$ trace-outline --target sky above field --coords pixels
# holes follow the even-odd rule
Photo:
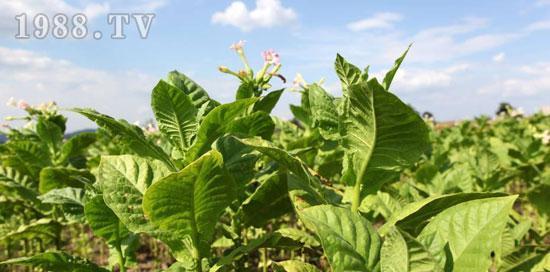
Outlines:
[[[340,86],[333,69],[334,56],[339,53],[358,66],[363,67],[370,64],[373,75],[382,75],[409,44],[413,45],[393,84],[393,91],[420,112],[431,111],[438,120],[453,120],[494,113],[499,103],[505,101],[531,112],[550,104],[550,0],[490,1],[332,1],[247,0],[243,1],[167,0],[1,0],[0,5],[0,101],[6,101],[11,97],[27,100],[32,104],[54,100],[62,107],[92,107],[101,112],[131,121],[146,121],[152,117],[149,100],[151,90],[166,73],[175,69],[188,75],[208,90],[212,97],[224,102],[232,101],[238,81],[216,70],[220,64],[237,70],[241,68],[240,60],[228,47],[237,40],[246,40],[246,54],[258,70],[262,63],[260,52],[271,48],[280,53],[283,66],[281,72],[290,82],[276,86],[292,87],[292,80],[298,72],[310,83],[325,78],[324,87],[336,96],[340,94]],[[39,13],[47,15],[86,13],[88,30],[105,32],[103,39],[57,39],[53,38],[20,40],[14,38],[18,27],[14,16],[26,12],[30,18]],[[147,39],[141,39],[134,23],[126,26],[124,40],[109,39],[113,26],[107,24],[107,13],[156,13]],[[274,114],[284,118],[292,117],[287,105],[299,103],[299,94],[287,90]],[[70,114],[69,130],[93,127],[92,123]],[[0,116],[16,115],[21,113],[1,103]]]

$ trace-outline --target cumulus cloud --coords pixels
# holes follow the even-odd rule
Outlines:
[[[389,12],[385,12],[381,13],[377,13],[371,17],[352,22],[347,25],[348,29],[355,31],[360,31],[372,29],[385,29],[392,28],[395,23],[401,21],[403,18],[401,14]]]
[[[505,57],[505,53],[503,52],[501,52],[493,56],[492,60],[497,63],[499,63],[503,61],[504,61]]]
[[[544,21],[539,21],[531,23],[531,24],[526,27],[526,31],[530,32],[535,31],[546,30],[550,30],[550,20],[542,20]]]
[[[511,74],[514,75],[501,80],[496,80],[488,85],[482,86],[479,90],[479,94],[499,94],[503,97],[517,97],[534,96],[545,93],[550,93],[550,62],[540,62],[530,65],[523,65],[518,68],[514,68]]]
[[[94,107],[103,112],[116,116],[126,118],[131,121],[136,118],[143,118],[152,116],[147,108],[150,91],[159,79],[150,75],[136,71],[108,71],[85,68],[63,59],[54,59],[42,54],[31,51],[0,47],[0,101],[5,101],[10,97],[27,100],[32,104],[55,100],[63,107]],[[91,123],[71,115],[70,128],[76,129],[93,126]],[[0,106],[0,116],[4,117],[19,113],[5,106]]]
[[[456,75],[467,70],[471,65],[464,63],[438,69],[420,68],[404,68],[399,70],[394,79],[394,88],[397,90],[401,90],[405,92],[428,88],[432,88],[447,87],[456,79]],[[378,75],[379,78],[383,78],[385,72]]]
[[[211,20],[213,24],[230,25],[236,27],[245,32],[258,28],[267,28],[277,26],[287,25],[297,20],[297,14],[292,8],[284,7],[279,0],[257,0],[255,9],[249,10],[242,1],[234,1],[223,11],[217,12],[212,16]]]

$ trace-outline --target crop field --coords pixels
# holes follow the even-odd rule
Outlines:
[[[298,76],[293,89],[301,94],[301,104],[289,106],[294,119],[284,120],[271,114],[285,89],[274,90],[271,83],[281,80],[279,57],[273,50],[264,52],[264,66],[253,70],[246,58],[241,42],[232,47],[243,61],[244,68],[234,71],[222,65],[220,77],[235,77],[240,83],[232,102],[223,104],[213,99],[205,89],[183,73],[172,71],[153,88],[150,101],[155,120],[143,128],[87,107],[66,109],[51,102],[37,106],[13,100],[7,104],[21,108],[21,116],[7,119],[26,123],[23,127],[6,125],[1,129],[7,140],[0,147],[0,271],[200,271],[276,271],[299,272],[324,271],[411,271],[550,271],[550,114],[542,111],[529,115],[523,114],[509,104],[502,104],[496,116],[440,123],[427,113],[422,116],[393,92],[392,82],[408,50],[399,57],[383,77],[375,78],[367,67],[353,65],[338,53],[333,67],[341,83],[342,97],[336,97],[324,88],[322,82],[306,82]],[[96,123],[99,129],[66,136],[67,112],[77,113]]]

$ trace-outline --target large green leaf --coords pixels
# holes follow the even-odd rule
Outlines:
[[[384,242],[381,249],[381,265],[380,267],[382,272],[429,272],[442,271],[437,261],[426,248],[426,247],[409,235],[401,232],[394,228],[385,238]]]
[[[49,191],[45,194],[41,195],[38,197],[43,203],[52,204],[58,204],[63,205],[63,204],[79,206],[83,207],[84,192],[83,189],[70,187],[66,187],[61,189],[53,189]]]
[[[8,239],[12,240],[33,239],[40,239],[45,242],[53,241],[57,239],[60,235],[61,229],[61,225],[57,222],[52,219],[47,218],[43,218],[25,225],[20,225],[17,229],[10,232],[0,237],[3,240]]]
[[[95,264],[87,260],[78,257],[72,256],[64,252],[46,252],[30,257],[22,257],[1,262],[0,265],[6,265],[10,264],[17,265],[21,265],[38,267],[48,271],[65,272],[108,272],[109,270],[102,268]]]
[[[317,84],[309,85],[306,92],[309,97],[309,101],[311,113],[311,118],[313,127],[318,127],[321,135],[326,139],[332,140],[336,140],[340,139],[339,129],[340,125],[339,117],[334,97],[329,94]]]
[[[214,141],[225,134],[231,126],[233,120],[244,115],[248,112],[250,106],[256,102],[257,98],[252,98],[248,99],[243,99],[227,104],[221,105],[215,108],[206,115],[200,126],[194,143],[188,151],[186,155],[186,161],[190,163],[208,151]]]
[[[96,195],[88,200],[84,206],[84,210],[87,221],[94,233],[96,235],[105,239],[109,244],[119,244],[129,233],[126,227],[121,223],[119,219],[105,203],[102,195]]]
[[[197,129],[198,124],[196,118],[197,110],[188,96],[180,89],[161,80],[153,90],[151,97],[151,105],[160,129],[163,134],[165,134],[172,144],[181,151],[184,152],[191,146],[194,135]]]
[[[174,170],[177,169],[170,158],[162,149],[162,148],[156,145],[150,140],[145,137],[141,128],[137,126],[129,124],[126,120],[116,120],[109,116],[97,112],[97,111],[90,109],[73,109],[73,111],[82,115],[95,122],[99,126],[107,130],[111,134],[120,136],[125,144],[126,144],[135,152],[139,155],[156,159],[161,161]]]
[[[154,225],[166,232],[171,232],[173,237],[182,240],[190,239],[197,252],[193,252],[193,256],[196,260],[200,260],[200,256],[208,256],[211,241],[213,237],[214,228],[220,216],[234,198],[234,181],[224,172],[222,156],[219,152],[212,150],[180,171],[163,178],[152,185],[147,191],[143,200],[143,210]]]
[[[185,75],[177,71],[173,71],[168,74],[167,81],[181,90],[191,98],[191,100],[197,109],[205,107],[206,114],[219,105],[220,103],[210,98],[207,92],[199,85]]]
[[[451,263],[453,271],[487,271],[493,262],[493,257],[500,258],[501,235],[508,219],[508,215],[517,196],[500,197],[472,200],[458,204],[447,209],[435,216],[422,231],[416,239],[426,246],[442,267],[448,267]],[[447,259],[452,256],[452,260]]]
[[[355,173],[355,186],[363,185],[366,193],[371,193],[377,191],[381,185],[395,177],[395,173],[403,169],[416,161],[422,153],[428,149],[430,145],[427,128],[423,120],[408,106],[391,93],[384,90],[382,86],[374,78],[367,83],[362,83],[351,86],[349,92],[349,117],[344,120],[344,143],[347,155],[352,156],[351,162]]]
[[[226,168],[237,184],[241,189],[239,190],[244,192],[244,187],[249,181],[253,179],[257,172],[255,166],[259,156],[256,153],[252,148],[244,144],[234,137],[229,136],[220,138],[216,142],[216,149],[222,154],[225,168]]]
[[[457,194],[445,195],[437,196],[433,196],[407,205],[397,213],[393,214],[383,227],[379,231],[383,236],[396,225],[400,227],[401,229],[413,234],[417,234],[429,219],[444,210],[457,204],[471,200],[495,197],[505,195],[501,193],[461,193]]]
[[[379,253],[381,242],[379,237],[369,221],[362,217],[359,213],[343,208],[327,205],[320,205],[304,209],[299,214],[301,220],[316,233],[320,240],[326,256],[327,256],[333,271],[337,272],[346,271],[372,271],[377,270],[379,263]]]
[[[140,157],[128,155],[121,155],[119,156],[103,156],[98,169],[98,176],[97,181],[103,193],[103,197],[107,205],[117,216],[124,225],[130,230],[135,233],[146,232],[151,232],[153,228],[145,217],[141,206],[142,204],[143,195],[151,184],[172,172],[161,162],[156,160],[148,160]]]

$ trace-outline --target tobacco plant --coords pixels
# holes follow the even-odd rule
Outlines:
[[[548,125],[547,117],[522,125],[505,122],[530,122],[510,117],[493,125],[481,119],[449,128],[438,129],[431,121],[424,120],[392,91],[391,84],[408,51],[398,58],[381,81],[369,75],[369,68],[360,69],[337,54],[334,67],[342,85],[342,97],[335,97],[324,90],[321,83],[308,84],[302,80],[297,81],[302,97],[300,106],[290,106],[296,119],[285,121],[269,115],[284,90],[270,91],[272,79],[282,78],[278,53],[264,51],[264,66],[256,73],[249,66],[241,41],[233,46],[245,68],[236,72],[222,66],[219,71],[239,78],[240,82],[234,102],[223,104],[211,98],[203,88],[183,74],[173,71],[155,86],[151,95],[151,105],[160,133],[152,136],[137,126],[88,109],[71,109],[93,121],[104,131],[120,140],[123,147],[101,157],[97,168],[92,167],[96,181],[86,186],[82,202],[85,221],[109,246],[112,257],[109,268],[124,271],[131,267],[140,236],[153,237],[166,245],[176,261],[165,271],[324,271],[541,271],[548,268],[548,248],[545,244],[547,214],[544,210],[543,193],[548,186],[548,147],[538,137],[512,143],[505,138],[523,133],[528,137]],[[2,263],[29,265],[52,271],[108,271],[98,265],[60,251],[49,251],[33,256],[7,260]],[[39,136],[56,155],[62,142],[56,133],[54,145],[50,137]],[[533,210],[541,220],[533,225],[517,207]],[[55,162],[73,165],[72,156],[58,155]],[[513,188],[518,184],[527,184],[528,191]]]

